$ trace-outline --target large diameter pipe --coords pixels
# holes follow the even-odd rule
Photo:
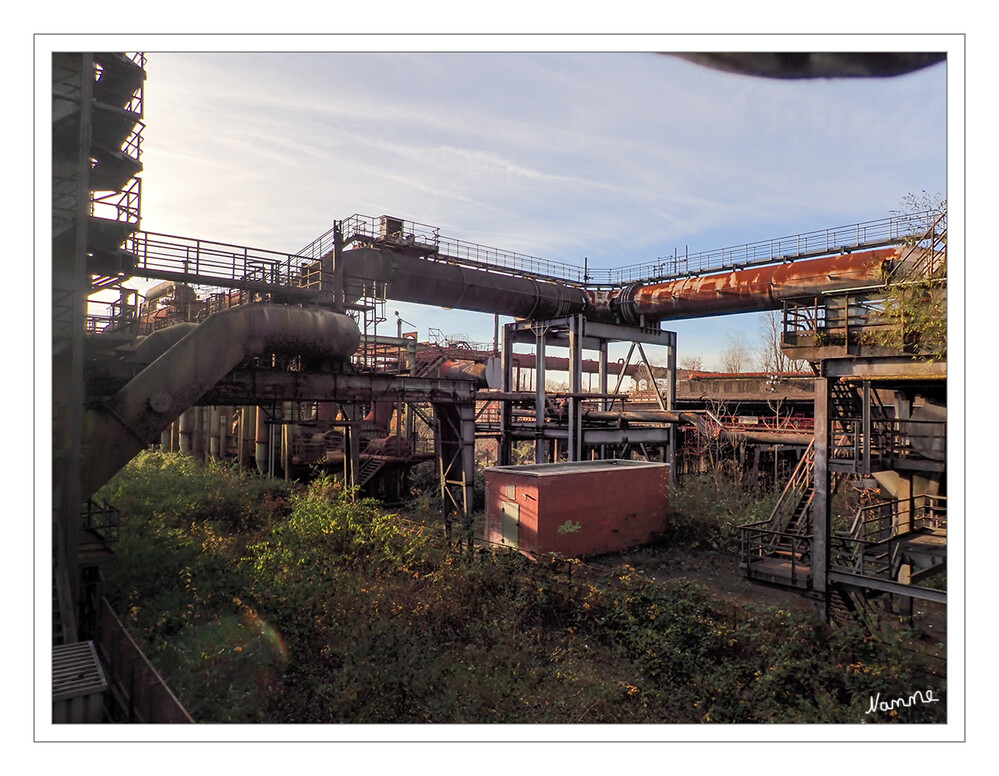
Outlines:
[[[475,269],[448,263],[444,259],[434,260],[412,256],[388,250],[360,248],[343,252],[342,259],[349,299],[360,296],[360,284],[383,283],[386,296],[393,300],[531,319],[557,318],[582,312],[587,308],[588,300],[583,289],[569,285]]]
[[[84,459],[82,478],[84,500],[90,496],[144,447],[157,439],[161,431],[181,413],[196,402],[226,374],[247,358],[269,352],[276,352],[339,360],[346,358],[359,347],[360,334],[354,321],[347,316],[327,311],[254,303],[215,314],[179,341],[102,405],[87,412],[84,421],[85,439],[92,453]]]
[[[137,340],[129,354],[123,358],[123,362],[136,364],[147,365],[154,361],[171,347],[192,331],[197,328],[198,324],[189,322],[181,322],[155,331],[148,335]]]
[[[621,288],[585,290],[572,285],[460,266],[443,259],[430,259],[385,249],[359,248],[341,253],[348,301],[353,301],[378,287],[378,292],[393,300],[531,319],[559,318],[584,312],[589,319],[630,324],[778,309],[786,299],[819,295],[826,292],[884,284],[885,265],[899,257],[899,249],[889,248],[724,272],[647,285],[640,282]]]
[[[827,292],[882,285],[885,280],[886,265],[897,256],[897,249],[880,249],[870,251],[739,270],[647,285],[636,283],[618,292],[598,291],[589,292],[593,313],[596,317],[614,317],[631,324],[653,321],[711,316],[777,309],[788,299],[822,295]]]
[[[472,380],[480,387],[486,387],[487,383],[487,365],[483,363],[460,364],[452,360],[448,360],[443,363],[438,371],[439,376],[443,379],[460,380]]]

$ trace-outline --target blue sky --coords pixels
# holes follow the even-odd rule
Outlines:
[[[637,52],[525,53],[160,53],[148,51],[144,145],[143,227],[148,230],[282,251],[296,251],[349,214],[392,215],[440,227],[442,234],[539,257],[600,267],[623,266],[679,252],[705,250],[885,217],[912,191],[946,195],[946,66],[891,79],[780,81],[725,74],[659,54]],[[700,355],[706,368],[720,368],[718,354],[735,335],[754,348],[760,336],[758,315],[666,323],[679,334],[679,357]],[[388,302],[389,329],[396,309],[425,336],[429,326],[491,342],[493,317]]]

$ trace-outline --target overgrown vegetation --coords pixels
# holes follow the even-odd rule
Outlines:
[[[930,232],[919,240],[912,240],[910,247],[922,246],[927,255],[914,270],[888,285],[884,309],[885,317],[896,325],[887,328],[881,333],[878,344],[915,355],[924,356],[937,361],[947,361],[947,264],[946,257],[947,235],[947,200],[939,195],[933,196],[924,191],[919,195],[909,194],[902,202],[903,213],[927,212],[934,215],[935,221]]]
[[[203,466],[179,455],[146,452],[130,464],[103,492],[125,515],[119,561],[108,571],[108,597],[198,722],[337,723],[786,723],[943,722],[947,716],[944,701],[866,715],[872,697],[905,698],[930,684],[899,644],[872,641],[853,628],[823,627],[806,612],[732,604],[687,581],[656,585],[626,566],[605,577],[528,560],[515,553],[456,555],[441,539],[438,531],[387,515],[325,476],[306,486],[291,486],[221,465]],[[753,519],[753,498],[723,495],[720,482],[715,497],[677,493],[676,540],[725,546],[735,524]]]
[[[675,489],[670,498],[670,541],[691,550],[709,549],[722,551],[735,555],[738,551],[739,525],[765,519],[769,517],[780,496],[780,490],[767,487],[744,478],[723,462],[718,462],[711,472],[685,475],[681,487]]]
[[[926,356],[936,361],[947,361],[947,276],[946,259],[941,259],[932,271],[914,280],[889,286],[886,293],[885,314],[888,319],[895,322],[896,326],[884,329],[879,344],[914,355]]]

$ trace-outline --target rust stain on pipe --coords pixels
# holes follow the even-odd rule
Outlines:
[[[582,313],[592,320],[634,324],[671,319],[704,317],[780,308],[785,299],[883,284],[886,266],[900,256],[900,248],[887,248],[728,271],[658,283],[637,283],[617,288],[588,289],[497,270],[474,269],[445,261],[412,256],[385,249],[361,248],[343,252],[342,258],[348,301],[354,301],[375,283],[384,289],[388,299],[537,320]],[[326,272],[332,273],[331,257],[322,259]]]
[[[471,380],[480,386],[486,386],[487,382],[486,378],[487,366],[483,363],[475,363],[462,365],[452,360],[447,360],[441,366],[438,373],[441,378],[459,380]]]
[[[746,269],[646,285],[636,283],[620,292],[592,292],[590,298],[594,309],[630,323],[637,323],[643,315],[646,320],[658,320],[703,317],[780,308],[784,299],[812,296],[831,291],[883,284],[885,275],[885,265],[897,256],[897,249],[890,248]]]

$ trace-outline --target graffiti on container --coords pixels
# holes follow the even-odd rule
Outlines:
[[[569,520],[558,527],[557,532],[561,534],[577,532],[581,530],[581,524],[578,522],[574,522]]]

